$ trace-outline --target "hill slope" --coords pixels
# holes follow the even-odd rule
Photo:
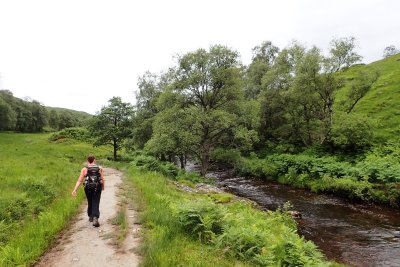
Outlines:
[[[378,80],[374,83],[371,89],[359,102],[354,109],[352,113],[364,115],[371,119],[374,125],[374,131],[377,137],[381,140],[386,140],[395,138],[400,136],[400,53],[391,57],[371,63],[367,65],[356,65],[341,73],[341,76],[347,80],[346,86],[338,92],[338,99],[337,103],[344,100],[349,89],[349,82],[362,71],[366,71],[370,73],[377,71],[380,73]]]

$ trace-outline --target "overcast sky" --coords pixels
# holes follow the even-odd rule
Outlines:
[[[70,0],[61,1],[55,0],[44,1],[38,0],[0,0],[0,89],[10,89],[17,98],[30,97],[47,106],[63,107],[95,114],[112,96],[120,96],[124,101],[134,104],[138,78],[148,70],[157,73],[171,66],[175,55],[217,44],[225,45],[238,51],[244,64],[248,64],[251,59],[251,48],[268,39],[281,49],[295,39],[309,46],[315,45],[326,51],[332,38],[354,36],[359,46],[358,51],[364,58],[363,62],[367,63],[381,59],[383,50],[388,44],[400,48],[400,0],[278,0],[274,1],[262,0],[203,0],[199,1],[189,0],[104,1]]]

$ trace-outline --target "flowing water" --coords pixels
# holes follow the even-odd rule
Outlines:
[[[307,190],[297,189],[274,182],[269,182],[255,178],[237,177],[226,172],[208,174],[216,179],[218,187],[234,194],[257,202],[263,209],[274,210],[288,201],[293,205],[295,210],[302,214],[302,219],[297,219],[299,234],[312,241],[320,248],[329,259],[352,266],[400,266],[400,211],[376,206],[350,203],[348,201],[330,196],[311,193]]]

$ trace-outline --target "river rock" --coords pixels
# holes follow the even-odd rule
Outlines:
[[[302,217],[301,213],[297,211],[287,211],[288,213],[289,214],[293,217],[291,218],[297,219],[301,219]]]

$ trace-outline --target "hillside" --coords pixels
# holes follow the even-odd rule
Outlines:
[[[0,130],[8,130],[20,132],[39,132],[43,131],[45,127],[49,127],[55,130],[78,126],[83,126],[93,116],[85,112],[78,111],[62,108],[50,107],[46,107],[36,100],[28,101],[15,97],[11,91],[7,90],[0,90]]]
[[[337,104],[342,100],[344,100],[349,89],[349,82],[362,71],[366,71],[370,73],[378,71],[380,75],[378,79],[373,85],[370,91],[359,102],[355,107],[353,111],[356,114],[361,114],[366,116],[372,120],[373,125],[376,136],[382,141],[398,137],[400,133],[400,59],[400,53],[391,57],[374,62],[367,65],[356,65],[341,73],[341,74],[347,81],[346,86],[339,91]]]

